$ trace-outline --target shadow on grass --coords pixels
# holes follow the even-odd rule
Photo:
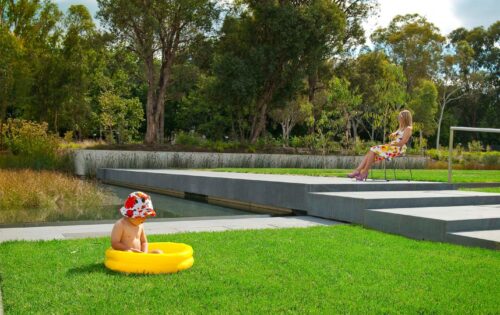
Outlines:
[[[117,272],[110,270],[105,267],[104,263],[94,263],[69,269],[66,273],[70,276],[86,275],[93,274],[102,274],[121,277],[125,276],[130,277],[146,277],[152,275],[140,274],[132,274]]]

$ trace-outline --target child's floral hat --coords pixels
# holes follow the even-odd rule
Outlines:
[[[129,195],[120,211],[123,216],[130,218],[145,218],[149,216],[156,216],[156,213],[153,207],[151,199],[148,195],[142,192],[134,192]]]

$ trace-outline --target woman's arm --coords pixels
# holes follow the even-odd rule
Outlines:
[[[402,140],[400,141],[396,144],[394,145],[401,147],[405,145],[407,145],[406,144],[410,138],[412,134],[412,127],[406,127],[403,134]]]

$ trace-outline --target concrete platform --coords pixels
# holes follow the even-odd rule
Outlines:
[[[434,207],[385,209],[381,210],[370,209],[363,211],[363,225],[375,229],[382,231],[406,236],[417,239],[423,239],[444,242],[448,241],[448,237],[449,233],[461,231],[491,230],[500,229],[500,206],[496,205],[483,205],[481,206]]]
[[[311,192],[342,192],[365,191],[394,191],[435,190],[452,189],[452,185],[444,183],[423,182],[369,181],[360,183],[348,178],[283,175],[258,174],[181,170],[105,169],[100,169],[96,177],[105,183],[147,190],[154,189],[158,192],[183,192],[227,199],[237,201],[304,211],[308,211],[311,207],[307,194]]]
[[[482,247],[487,248],[493,249],[500,250],[500,230],[488,230],[484,231],[482,230],[480,231],[458,232],[453,233],[449,233],[447,237],[447,241],[453,243],[470,246]]]
[[[290,228],[299,228],[323,225],[325,226],[342,224],[344,223],[307,216],[273,217],[262,215],[264,216],[251,216],[247,218],[242,217],[236,218],[229,217],[223,218],[209,219],[205,218],[201,219],[192,218],[185,220],[164,220],[159,222],[154,219],[150,219],[145,224],[145,230],[147,235],[161,234],[170,234],[188,232],[212,232],[234,230],[259,229]],[[105,237],[110,235],[114,223],[106,223],[104,224],[68,225],[10,228],[4,228],[0,229],[0,242],[16,240],[42,240],[83,238],[96,237]]]
[[[500,194],[454,190],[456,186],[444,183],[370,180],[366,182],[358,182],[347,178],[233,173],[187,170],[100,169],[97,175],[99,179],[106,183],[147,190],[156,188],[156,192],[205,195],[208,200],[220,198],[222,202],[233,201],[243,204],[248,203],[254,207],[259,205],[275,207],[280,211],[293,211],[327,219],[361,224],[371,228],[414,238],[457,243],[465,245],[483,244],[469,236],[449,233],[477,230],[485,230],[498,229],[498,207],[500,203]],[[495,240],[486,240],[488,249],[496,246]]]
[[[310,208],[308,214],[320,217],[363,224],[364,209],[379,209],[425,207],[439,207],[469,205],[500,204],[500,194],[452,190],[443,190],[441,191],[403,191],[349,192],[332,192],[310,193]]]

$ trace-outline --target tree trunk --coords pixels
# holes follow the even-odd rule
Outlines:
[[[263,100],[261,101],[263,105],[260,105],[260,113],[256,117],[258,122],[257,123],[251,137],[251,144],[255,144],[261,133],[264,129],[266,124],[267,108],[267,104],[268,103]]]
[[[155,144],[157,141],[157,134],[158,136],[157,125],[155,124],[156,102],[155,98],[156,94],[156,82],[154,72],[154,65],[153,54],[151,53],[146,59],[145,65],[147,74],[148,86],[147,96],[146,113],[146,118],[147,126],[145,138],[145,144]]]
[[[422,129],[421,127],[419,131],[419,135],[420,139],[419,140],[420,152],[423,153],[423,134]]]
[[[254,129],[253,127],[253,132],[251,136],[251,143],[254,144],[257,140],[264,129],[266,124],[267,114],[267,107],[273,96],[276,84],[272,81],[268,86],[263,95],[257,103],[257,109],[259,109],[259,114],[253,119],[257,119],[257,122]]]
[[[355,120],[356,119],[353,119],[352,124],[353,136],[356,142],[358,137],[357,128],[358,130],[358,125]]]
[[[438,126],[436,138],[436,149],[439,150],[440,148],[440,134],[441,126],[443,118],[445,106],[447,104],[443,103],[441,107],[440,116],[439,115]]]

